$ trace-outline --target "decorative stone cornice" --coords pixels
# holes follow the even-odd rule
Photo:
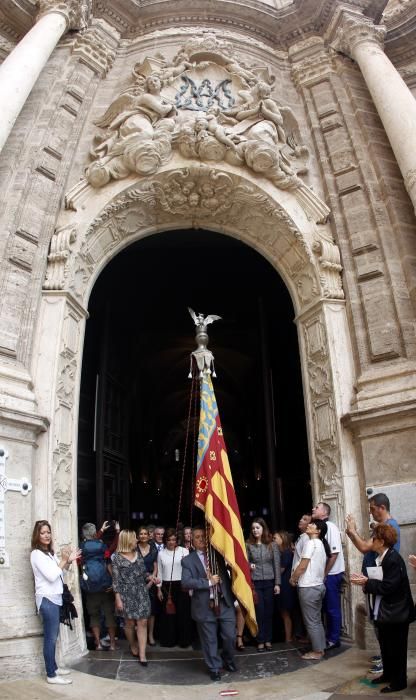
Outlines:
[[[39,9],[37,16],[37,20],[47,14],[52,12],[60,14],[64,17],[67,23],[67,30],[83,30],[87,28],[89,19],[91,14],[91,0],[37,0],[37,5]]]
[[[82,61],[88,65],[100,76],[104,77],[113,65],[116,55],[116,49],[118,44],[119,36],[113,28],[109,27],[105,21],[101,20],[93,20],[93,26],[90,26],[86,31],[81,33],[76,36],[73,46],[73,54],[79,56]]]
[[[335,40],[332,44],[333,48],[347,55],[353,59],[355,50],[360,44],[372,44],[377,46],[382,49],[384,48],[384,39],[386,32],[386,27],[379,25],[374,25],[371,21],[366,18],[361,16],[344,13],[338,26]]]
[[[330,74],[334,72],[333,58],[331,54],[331,50],[321,49],[315,53],[315,54],[293,64],[291,73],[294,84],[298,87],[309,87],[317,83]]]

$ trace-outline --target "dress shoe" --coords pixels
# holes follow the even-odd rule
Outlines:
[[[223,661],[223,665],[224,669],[230,672],[236,672],[237,670],[237,668],[234,662],[227,662]]]
[[[210,679],[213,681],[221,681],[221,675],[219,671],[211,671],[210,674]]]
[[[57,668],[55,671],[56,675],[59,676],[66,676],[71,674],[71,670],[66,668]]]
[[[406,686],[398,688],[389,686],[386,686],[380,690],[380,693],[386,694],[390,693],[394,693],[399,692],[406,689],[408,687]]]
[[[52,684],[63,685],[72,684],[72,679],[60,676],[56,676],[52,677],[46,677],[47,683]]]

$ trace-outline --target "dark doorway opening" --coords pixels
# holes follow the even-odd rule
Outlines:
[[[227,236],[206,231],[185,230],[157,234],[129,246],[108,265],[97,280],[90,299],[84,349],[80,403],[78,457],[78,512],[80,522],[118,519],[124,527],[153,522],[171,526],[176,522],[180,475],[189,398],[189,353],[195,348],[193,323],[186,308],[190,306],[198,312],[219,314],[224,319],[210,326],[210,348],[214,354],[218,379],[213,380],[244,528],[256,516],[263,516],[272,526],[294,530],[300,514],[311,508],[310,474],[298,344],[292,302],[284,283],[269,263],[253,249]],[[182,521],[189,522],[192,512],[190,475],[186,482]]]

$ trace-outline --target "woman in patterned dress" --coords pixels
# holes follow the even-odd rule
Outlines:
[[[113,589],[115,593],[115,599],[116,609],[122,612],[125,620],[125,633],[133,655],[139,657],[139,663],[143,666],[147,666],[146,653],[147,629],[147,621],[151,612],[150,600],[147,585],[151,578],[146,571],[142,556],[138,553],[136,533],[130,530],[121,530],[119,537],[117,549],[112,559]],[[136,630],[137,634],[138,648],[136,641]]]
[[[151,575],[147,585],[151,603],[151,613],[148,620],[148,644],[155,647],[154,630],[156,609],[156,589],[153,582],[157,579],[157,561],[158,551],[153,541],[151,542],[148,528],[144,527],[140,527],[138,531],[138,551],[142,556],[147,573]]]

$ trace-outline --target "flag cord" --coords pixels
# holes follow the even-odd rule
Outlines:
[[[195,376],[192,372],[192,378],[189,402],[185,441],[182,465],[180,487],[179,491],[178,506],[176,525],[176,535],[178,535],[179,524],[181,515],[182,507],[184,483],[189,439],[191,415],[192,414],[193,400],[195,392]]]

